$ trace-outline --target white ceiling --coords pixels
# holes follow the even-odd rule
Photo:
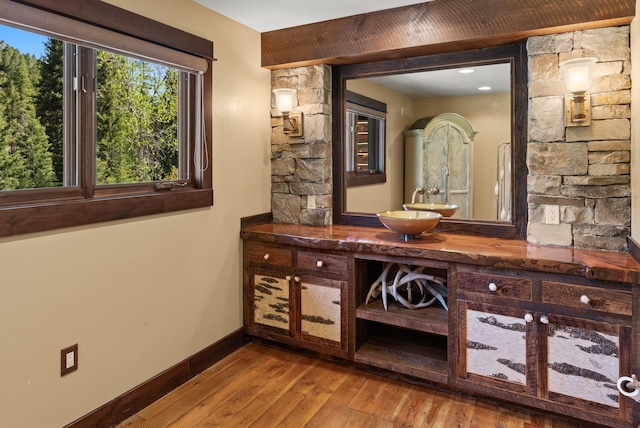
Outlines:
[[[259,32],[264,32],[365,13],[421,3],[426,1],[403,0],[242,0],[192,0]],[[375,82],[416,99],[434,97],[472,95],[487,93],[508,92],[510,88],[510,72],[508,64],[475,67],[475,73],[462,75],[458,70],[443,70],[373,78]],[[491,86],[491,91],[478,91],[479,86]]]
[[[460,73],[461,68],[378,77],[368,79],[415,99],[438,97],[478,95],[490,93],[502,93],[510,91],[510,64],[503,63],[491,65],[468,67],[463,68],[474,72],[466,74]],[[479,87],[488,87],[491,89],[480,90]]]
[[[428,1],[403,0],[255,0],[193,0],[219,13],[260,32],[265,32],[365,13],[427,2]]]

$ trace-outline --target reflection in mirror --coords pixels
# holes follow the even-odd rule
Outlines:
[[[391,209],[402,209],[403,204],[410,203],[412,194],[419,184],[427,189],[438,188],[437,194],[426,193],[418,202],[456,203],[461,207],[453,218],[465,218],[494,221],[510,221],[506,213],[510,206],[510,181],[505,180],[509,163],[504,163],[504,147],[512,143],[511,64],[507,62],[487,65],[476,65],[447,69],[350,80],[346,80],[346,89],[366,96],[387,104],[387,168],[387,181],[383,183],[347,188],[345,212],[373,213]],[[470,127],[474,133],[464,132],[464,126]],[[447,120],[455,117],[461,117],[461,122]]]
[[[347,186],[360,186],[386,182],[385,167],[386,116],[387,108],[386,104],[352,92],[347,92],[347,101],[345,121],[345,169]]]
[[[401,209],[403,203],[408,202],[408,194],[414,184],[405,189],[404,159],[405,145],[404,132],[418,120],[449,113],[464,117],[476,134],[471,144],[473,173],[469,180],[473,197],[472,214],[464,215],[464,209],[455,217],[442,219],[435,231],[525,239],[527,230],[526,149],[528,122],[528,67],[526,45],[522,43],[460,52],[446,53],[368,63],[339,65],[333,68],[333,95],[332,99],[334,204],[333,221],[337,224],[381,226],[374,213],[392,209]],[[387,104],[386,131],[386,182],[377,184],[354,187],[347,187],[344,140],[348,91],[353,91]],[[478,82],[472,86],[475,95],[451,92],[464,89],[460,80],[444,92],[443,74],[454,71],[457,78],[465,77],[462,71],[469,68],[475,69],[473,75],[481,76],[483,69],[494,82],[481,84],[490,86],[495,90],[478,93]],[[424,83],[416,86],[414,80],[435,79],[435,87]],[[423,94],[418,92],[424,88],[439,91]],[[504,163],[504,174],[498,163],[499,157]],[[498,182],[501,175],[505,177],[503,183]],[[502,216],[502,204],[506,204]]]

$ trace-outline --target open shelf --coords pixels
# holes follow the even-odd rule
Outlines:
[[[419,335],[415,338],[407,337],[392,337],[374,334],[356,351],[355,358],[357,362],[424,379],[443,383],[447,383],[447,356],[446,347],[441,343],[445,338],[438,336],[432,336],[435,340],[431,342],[426,335]]]
[[[444,336],[448,336],[448,312],[438,303],[426,308],[413,310],[405,308],[392,301],[388,301],[388,310],[384,310],[382,300],[378,299],[366,305],[359,306],[356,310],[356,318],[362,319],[405,328]]]

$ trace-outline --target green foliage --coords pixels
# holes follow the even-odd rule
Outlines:
[[[39,80],[38,68],[34,63],[33,56],[22,54],[12,47],[2,42],[0,46],[0,190],[7,190],[53,186],[55,182],[51,153],[47,135],[44,128],[36,116],[35,103],[36,90],[34,86]]]
[[[176,179],[178,158],[178,71],[169,68],[102,51],[97,51],[96,154],[96,184],[129,183]],[[64,42],[48,38],[43,57],[39,59],[21,52],[0,41],[0,190],[8,190],[62,186],[65,166],[64,117],[63,100],[64,90]]]
[[[178,74],[176,70],[98,50],[97,151],[97,184],[137,182],[175,179],[178,153],[177,128],[177,82]]]
[[[48,39],[45,45],[45,51],[43,59],[38,62],[38,71],[41,77],[38,86],[38,92],[36,96],[36,111],[40,121],[44,126],[49,139],[56,182],[61,186],[63,179],[64,160],[63,153],[64,142],[63,137],[63,110],[64,42],[54,39]]]

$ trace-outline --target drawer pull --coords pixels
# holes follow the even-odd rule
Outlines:
[[[323,261],[321,260],[319,260],[316,262],[316,266],[319,268],[323,267],[324,265]]]
[[[498,287],[497,286],[494,282],[490,282],[488,286],[489,290],[493,292],[497,291]]]
[[[291,281],[292,278],[291,275],[286,275],[285,279],[288,281]]]
[[[266,253],[263,257],[264,260],[266,261],[270,259],[271,255],[268,253]]]
[[[580,302],[586,305],[589,305],[591,303],[591,299],[586,295],[582,295],[580,298]]]
[[[294,281],[297,283],[301,282],[300,281],[300,277],[298,276],[294,276]]]
[[[528,323],[532,322],[534,318],[532,314],[528,313],[527,312],[524,316],[524,320]]]
[[[540,317],[540,322],[543,324],[549,324],[549,320],[547,316],[544,315]]]

